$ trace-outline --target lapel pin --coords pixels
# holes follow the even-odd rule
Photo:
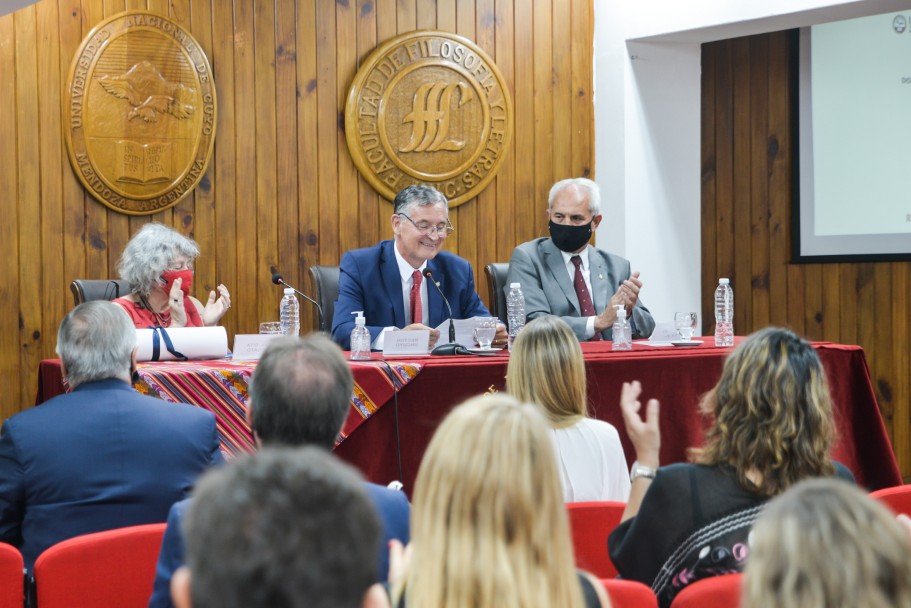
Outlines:
[[[599,273],[598,278],[599,280],[603,280],[603,275]]]

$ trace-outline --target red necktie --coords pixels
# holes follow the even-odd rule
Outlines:
[[[583,276],[581,266],[582,262],[580,256],[574,255],[571,260],[575,267],[574,280],[574,287],[579,303],[582,317],[595,316],[595,312],[592,299]],[[592,339],[596,340],[600,340],[600,334],[596,333]]]
[[[412,275],[413,279],[413,283],[410,294],[410,306],[412,319],[412,323],[422,323],[422,307],[420,289],[421,291],[422,275],[419,270],[415,270]]]

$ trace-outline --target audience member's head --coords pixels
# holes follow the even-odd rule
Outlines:
[[[122,308],[107,301],[91,301],[79,305],[65,316],[58,330],[56,350],[61,359],[64,373],[70,388],[75,388],[83,383],[115,378],[129,382],[131,376],[132,354],[137,344],[137,335],[134,325]]]
[[[702,405],[703,411],[714,418],[712,427],[707,431],[705,444],[698,459],[701,463],[731,465],[741,486],[769,496],[776,495],[804,478],[833,475],[834,468],[829,458],[834,432],[832,406],[825,372],[814,348],[791,331],[779,328],[766,328],[748,337],[725,361],[720,381],[706,396]]]
[[[507,371],[507,391],[523,402],[529,402],[540,406],[551,424],[555,426],[565,426],[573,424],[586,415],[587,408],[585,363],[579,342],[568,325],[558,317],[548,315],[530,321],[518,335],[515,340]]]
[[[382,597],[382,590],[373,586],[376,576],[380,524],[358,474],[321,449],[310,447],[299,449],[265,449],[254,457],[245,457],[202,477],[184,522],[187,565],[176,573],[172,582],[172,594],[178,608],[304,608],[357,608]]]
[[[353,385],[352,373],[338,346],[323,334],[311,334],[304,338],[284,337],[272,341],[263,354],[253,374],[249,390],[250,396],[249,415],[252,429],[262,445],[317,445],[330,450],[343,424],[348,411]]]
[[[439,608],[492,608],[496,606],[557,606],[569,608],[581,606],[582,598],[574,563],[560,481],[546,421],[534,406],[520,403],[508,395],[499,394],[474,398],[454,409],[436,431],[423,458],[415,485],[412,525],[412,564],[403,582],[407,606],[431,606]],[[394,595],[402,593],[401,584],[395,588]]]
[[[836,479],[814,479],[800,482],[768,504],[754,526],[752,547],[744,577],[744,605],[750,608],[862,607],[867,608],[911,607],[911,544],[907,530],[897,522],[888,509],[852,485]]]

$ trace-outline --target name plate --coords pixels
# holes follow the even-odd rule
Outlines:
[[[648,346],[671,346],[673,342],[681,339],[679,334],[676,329],[674,322],[658,322],[648,341]]]
[[[259,360],[262,354],[271,341],[283,335],[281,334],[237,334],[235,337],[233,353],[233,359],[243,361],[254,361]]]
[[[385,332],[383,354],[385,356],[426,356],[429,351],[429,344],[430,330],[393,330]]]

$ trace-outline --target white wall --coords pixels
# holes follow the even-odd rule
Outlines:
[[[700,44],[707,42],[911,8],[911,0],[689,0],[595,0],[595,175],[602,189],[602,207],[606,218],[597,232],[597,246],[631,259],[632,267],[641,271],[644,284],[642,299],[659,321],[670,321],[677,310],[701,311],[700,220]],[[714,321],[699,320],[707,331]]]

